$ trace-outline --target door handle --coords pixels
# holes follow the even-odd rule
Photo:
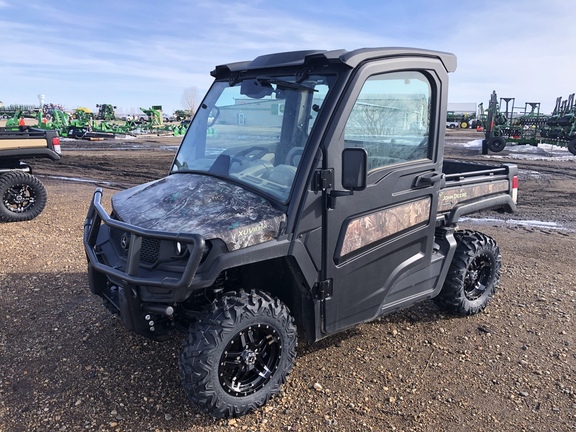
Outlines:
[[[414,185],[415,188],[430,186],[434,185],[434,184],[444,180],[444,173],[439,173],[432,172],[424,174],[416,177]]]

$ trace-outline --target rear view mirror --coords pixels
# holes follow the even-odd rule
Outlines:
[[[259,80],[255,79],[246,80],[241,83],[241,87],[240,91],[242,95],[252,98],[260,99],[264,97],[272,94],[274,90],[271,84],[267,82],[263,82]]]
[[[343,150],[342,157],[342,185],[344,189],[351,191],[357,191],[365,189],[367,176],[367,153],[365,149],[360,147],[355,147],[353,148],[347,148]]]

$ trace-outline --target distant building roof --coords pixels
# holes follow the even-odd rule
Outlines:
[[[477,105],[474,101],[469,103],[448,103],[447,111],[451,111],[457,113],[476,113],[477,111]]]

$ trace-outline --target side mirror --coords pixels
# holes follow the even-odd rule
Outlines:
[[[344,189],[351,191],[359,191],[365,189],[367,180],[367,153],[365,149],[361,147],[345,148],[342,153],[342,185]]]

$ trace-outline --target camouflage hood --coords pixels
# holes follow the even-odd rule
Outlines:
[[[201,234],[205,239],[221,238],[231,251],[272,240],[278,236],[286,217],[283,213],[273,208],[267,200],[240,187],[212,177],[192,174],[176,174],[117,193],[112,198],[113,207],[117,215],[125,222],[146,229],[161,231]]]

